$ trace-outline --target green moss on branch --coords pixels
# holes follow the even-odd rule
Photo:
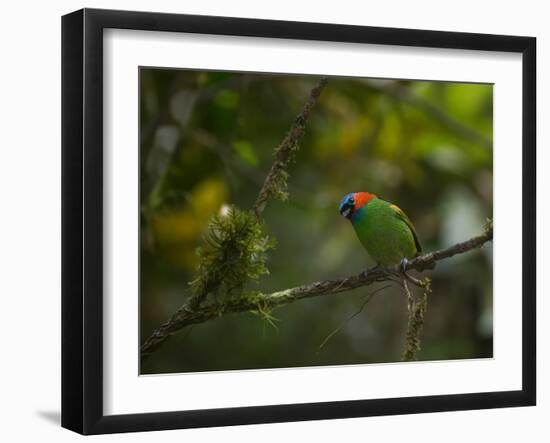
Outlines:
[[[286,200],[288,196],[287,192],[288,182],[288,166],[293,161],[295,154],[299,148],[299,143],[305,131],[307,121],[327,82],[327,78],[322,78],[311,91],[309,97],[302,110],[295,119],[290,129],[285,137],[275,150],[275,158],[263,184],[253,208],[256,215],[259,218],[264,209],[267,202],[270,197],[278,198],[282,200]]]
[[[214,296],[221,294],[225,296],[239,295],[246,283],[256,280],[262,275],[269,273],[266,263],[266,252],[274,246],[274,242],[265,232],[264,226],[249,212],[240,210],[235,207],[231,207],[226,214],[215,215],[211,220],[202,246],[196,251],[200,259],[197,278],[191,284],[194,296],[190,307],[194,309],[210,294]]]

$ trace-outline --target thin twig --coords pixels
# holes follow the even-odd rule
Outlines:
[[[331,338],[337,333],[352,320],[361,313],[366,306],[372,299],[375,295],[381,291],[390,287],[392,285],[387,285],[380,288],[369,294],[364,298],[363,302],[358,310],[343,322],[335,329],[329,334],[325,338],[319,346],[319,349],[322,349]]]

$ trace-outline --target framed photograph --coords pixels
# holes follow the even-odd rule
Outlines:
[[[62,426],[83,434],[92,434],[535,405],[536,399],[536,331],[535,38],[217,17],[84,9],[62,17],[62,223]]]

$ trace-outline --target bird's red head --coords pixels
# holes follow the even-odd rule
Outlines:
[[[347,218],[351,218],[351,215],[357,210],[366,204],[373,199],[377,197],[376,195],[368,192],[356,192],[347,194],[342,200],[340,206],[339,211],[341,215]]]
[[[354,195],[355,207],[354,209],[356,210],[360,208],[369,202],[373,199],[377,197],[376,195],[368,192],[357,192],[352,195]]]

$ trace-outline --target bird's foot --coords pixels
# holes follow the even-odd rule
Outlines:
[[[409,261],[406,257],[403,257],[399,265],[403,274],[406,274],[406,272]]]
[[[406,272],[409,262],[409,260],[405,257],[404,256],[399,265],[401,273],[402,273],[406,280],[407,280],[416,285],[417,286],[422,287],[426,286],[422,283],[422,281],[415,278],[410,275]]]

